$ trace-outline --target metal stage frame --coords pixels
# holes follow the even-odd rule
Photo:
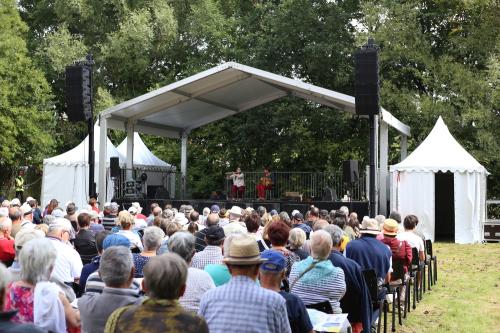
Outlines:
[[[164,199],[124,199],[115,200],[124,209],[128,209],[132,202],[139,202],[143,210],[143,214],[148,215],[150,212],[150,205],[157,202],[163,209],[168,203],[177,209],[182,205],[190,205],[201,214],[204,207],[210,207],[215,204],[222,208],[230,209],[231,207],[236,206],[243,208],[251,207],[255,209],[260,206],[265,206],[268,212],[274,209],[280,212],[285,211],[290,215],[293,210],[297,209],[304,215],[312,205],[320,209],[325,209],[329,211],[333,209],[337,210],[342,206],[348,207],[350,212],[353,211],[358,214],[358,219],[361,221],[363,217],[369,215],[369,201],[316,201],[305,202],[295,201],[273,200],[266,201],[252,200],[235,201],[233,200],[218,200],[200,199],[186,200]]]

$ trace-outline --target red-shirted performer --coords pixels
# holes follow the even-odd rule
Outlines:
[[[270,176],[271,174],[267,168],[265,168],[264,171],[264,176],[260,178],[258,185],[256,187],[258,198],[260,200],[265,200],[266,196],[265,191],[267,190],[271,190],[272,188],[272,180]]]
[[[233,174],[228,175],[228,179],[232,179],[233,184],[232,187],[232,198],[235,199],[243,199],[244,197],[245,188],[244,175],[241,171],[242,170],[238,167],[235,172],[231,173]]]

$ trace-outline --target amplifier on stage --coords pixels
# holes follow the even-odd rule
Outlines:
[[[288,201],[302,201],[302,194],[301,194],[298,192],[285,192],[285,194],[283,198],[283,200]]]

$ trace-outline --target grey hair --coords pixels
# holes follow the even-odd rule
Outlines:
[[[43,223],[49,225],[56,219],[54,216],[50,215],[45,215],[43,218]]]
[[[188,266],[185,260],[175,253],[168,253],[158,256],[152,257],[145,266],[143,270],[144,274],[144,285],[149,297],[159,299],[175,299],[179,298],[181,289],[186,283],[188,272]]]
[[[297,228],[293,228],[290,230],[289,237],[289,244],[291,249],[298,249],[302,247],[306,240],[306,234],[303,229]]]
[[[283,211],[279,213],[279,215],[285,223],[289,225],[291,224],[291,220],[288,213],[284,211]]]
[[[177,254],[181,257],[187,262],[190,262],[195,252],[195,237],[191,233],[183,231],[179,231],[174,234],[169,238],[168,242],[168,246],[169,252],[173,252]]]
[[[227,258],[229,255],[229,249],[231,245],[231,244],[234,240],[239,238],[244,237],[244,233],[243,233],[239,231],[230,234],[227,236],[225,238],[223,246],[224,257]]]
[[[3,263],[0,263],[0,297],[3,297],[4,293],[4,291],[6,291],[7,286],[11,279],[10,273]]]
[[[132,254],[128,248],[123,246],[111,246],[104,251],[100,259],[99,268],[99,275],[106,286],[113,287],[121,286],[128,281],[131,271],[134,266]]]
[[[329,233],[331,237],[333,246],[339,246],[340,243],[343,238],[344,233],[342,229],[336,225],[327,225],[323,230]]]
[[[174,212],[170,209],[166,209],[162,212],[162,216],[165,218],[169,219],[173,219],[174,215]]]
[[[164,231],[158,227],[156,226],[151,226],[144,229],[144,232],[142,240],[145,249],[150,250],[157,250],[161,245],[163,239],[164,239],[165,235]]]
[[[12,220],[10,218],[6,217],[0,217],[0,231],[8,230],[8,229],[12,227]]]
[[[401,219],[401,214],[397,211],[394,210],[393,212],[392,210],[389,216],[390,219],[394,219],[398,224],[401,224],[402,218]]]
[[[319,230],[314,232],[311,236],[311,254],[313,258],[318,259],[327,259],[330,254],[332,246],[332,239],[329,233],[323,230]]]
[[[349,208],[346,206],[342,206],[339,208],[339,212],[340,211],[344,214],[346,215],[346,218],[349,214]]]
[[[37,238],[29,241],[24,244],[19,254],[19,262],[21,267],[20,274],[20,279],[35,285],[39,282],[44,281],[48,281],[54,267],[57,255],[57,250],[49,239],[45,238]]]
[[[377,221],[379,228],[382,226],[385,221],[386,217],[383,215],[377,215],[376,217],[375,215],[375,220]]]

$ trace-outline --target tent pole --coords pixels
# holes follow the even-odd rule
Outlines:
[[[377,162],[377,141],[378,137],[377,133],[378,125],[378,117],[372,114],[369,116],[370,126],[370,169],[369,186],[370,184],[369,193],[370,215],[373,218],[377,213],[376,183],[376,176],[377,172],[376,168]]]
[[[99,155],[99,159],[98,178],[99,182],[98,187],[99,193],[98,191],[99,203],[100,209],[103,209],[103,205],[107,200],[107,187],[106,185],[107,181],[106,177],[107,173],[107,163],[106,159],[107,153],[107,119],[101,115],[99,116],[100,130]]]
[[[186,199],[186,186],[187,178],[186,180],[187,174],[187,156],[188,136],[188,132],[186,131],[182,131],[181,136],[181,193],[182,199]]]
[[[379,197],[379,213],[387,217],[387,213],[388,191],[388,165],[389,139],[388,135],[389,129],[388,125],[385,122],[381,121],[379,125],[379,134],[380,138],[379,143],[380,156],[379,167],[379,190],[380,188]]]
[[[132,178],[133,176],[133,161],[134,155],[133,157],[134,145],[134,122],[130,120],[128,120],[126,125],[127,141],[127,145],[126,149],[127,153],[126,168],[126,178],[127,180]]]
[[[407,156],[407,136],[403,134],[401,134],[400,145],[400,161],[403,161]]]

